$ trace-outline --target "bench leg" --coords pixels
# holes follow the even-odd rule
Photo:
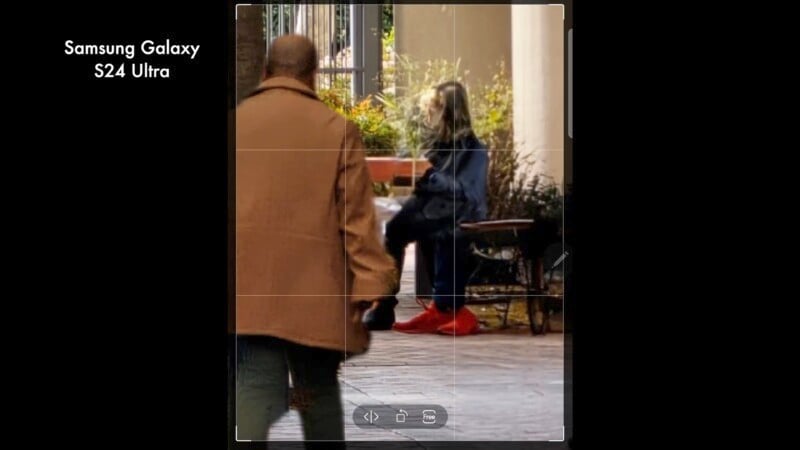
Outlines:
[[[534,298],[530,298],[527,300],[528,304],[528,315],[532,334],[535,335],[544,334],[546,327],[547,323],[546,312],[544,319],[540,325],[536,319],[537,313],[542,310],[542,303],[541,298],[538,297]]]
[[[527,310],[530,328],[531,329],[531,333],[535,335],[536,334],[535,329],[535,324],[534,319],[535,321],[533,310],[533,299],[528,297],[527,302]]]
[[[504,313],[502,328],[507,328],[507,320],[511,305],[511,300],[509,300],[506,304],[506,309]]]

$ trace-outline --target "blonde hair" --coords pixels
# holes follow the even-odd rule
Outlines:
[[[420,95],[419,106],[423,110],[428,108],[434,100],[436,96],[436,90],[432,88],[425,91]]]

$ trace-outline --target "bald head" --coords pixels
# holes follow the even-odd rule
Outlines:
[[[283,76],[294,78],[309,84],[313,83],[318,61],[316,50],[313,43],[305,36],[292,34],[278,37],[271,44],[268,51],[266,67],[266,77]]]

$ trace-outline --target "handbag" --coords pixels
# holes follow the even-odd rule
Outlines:
[[[430,195],[422,209],[422,214],[426,219],[434,221],[441,221],[445,219],[452,221],[456,221],[461,216],[464,209],[468,203],[463,199],[455,198],[450,195]]]

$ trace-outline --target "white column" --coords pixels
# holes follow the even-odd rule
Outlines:
[[[563,6],[511,5],[512,39],[512,67],[514,130],[514,138],[517,150],[526,155],[532,155],[535,161],[532,171],[554,178],[555,182],[563,186],[564,170],[564,57],[564,34]]]

